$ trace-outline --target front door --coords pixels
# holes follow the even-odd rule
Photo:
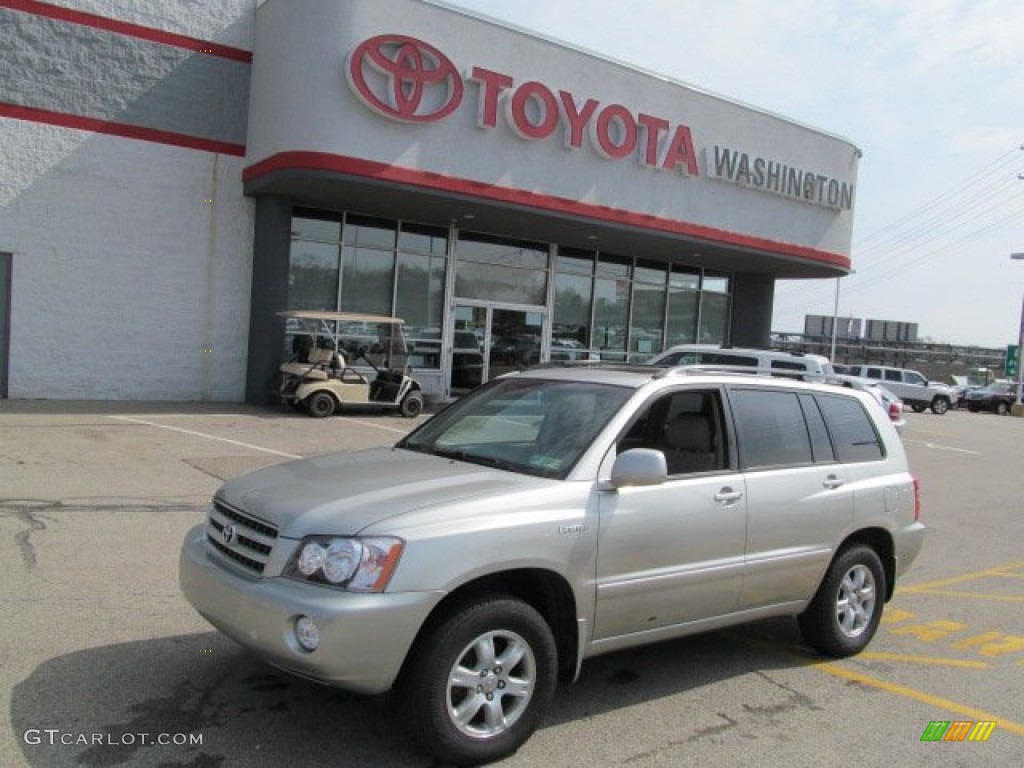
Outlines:
[[[447,348],[451,350],[449,364],[449,394],[454,397],[465,394],[477,386],[502,374],[523,369],[540,361],[544,323],[544,313],[536,310],[489,304],[472,304],[460,303],[455,306],[454,320]]]
[[[669,633],[676,627],[734,611],[743,582],[747,516],[744,479],[732,466],[721,391],[685,388],[659,397],[643,410],[616,447],[616,454],[638,447],[664,451],[669,475],[665,482],[656,486],[622,488],[601,495],[596,613],[593,639],[600,643],[640,632]]]

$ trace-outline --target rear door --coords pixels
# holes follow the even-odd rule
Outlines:
[[[832,443],[821,412],[812,394],[784,390],[738,386],[730,388],[728,394],[736,427],[740,464],[746,480],[748,518],[745,573],[739,600],[740,610],[810,599],[831,557],[837,533],[847,529],[853,516],[853,501],[844,467],[836,461]]]

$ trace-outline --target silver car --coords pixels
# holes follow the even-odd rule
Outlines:
[[[214,626],[272,664],[295,674],[358,692],[397,691],[415,736],[438,760],[462,765],[491,761],[514,752],[542,721],[558,680],[571,681],[589,656],[773,616],[796,615],[807,643],[825,655],[841,657],[862,651],[874,634],[896,581],[917,555],[923,539],[916,485],[896,430],[868,394],[837,387],[746,375],[637,367],[540,368],[496,379],[439,413],[390,449],[321,456],[268,468],[226,483],[214,497],[205,522],[188,533],[181,556],[180,581],[185,597]]]

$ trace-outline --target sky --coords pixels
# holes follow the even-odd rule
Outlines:
[[[839,316],[917,323],[919,340],[996,348],[1017,341],[1024,310],[1024,260],[1011,260],[1010,254],[1024,252],[1024,93],[1024,2],[1017,0],[715,0],[447,0],[451,4],[765,110],[852,141],[863,153],[858,173],[851,258],[853,273],[843,278],[777,282],[772,331],[801,333],[805,314],[833,315],[838,297]]]

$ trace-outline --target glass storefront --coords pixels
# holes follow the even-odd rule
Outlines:
[[[501,373],[544,361],[592,359],[643,362],[671,345],[694,342],[723,343],[728,340],[732,280],[729,274],[715,273],[668,259],[664,262],[513,239],[359,215],[296,209],[292,216],[288,308],[370,313],[403,317],[410,346],[410,365],[422,372],[434,372],[449,395],[465,391]]]

